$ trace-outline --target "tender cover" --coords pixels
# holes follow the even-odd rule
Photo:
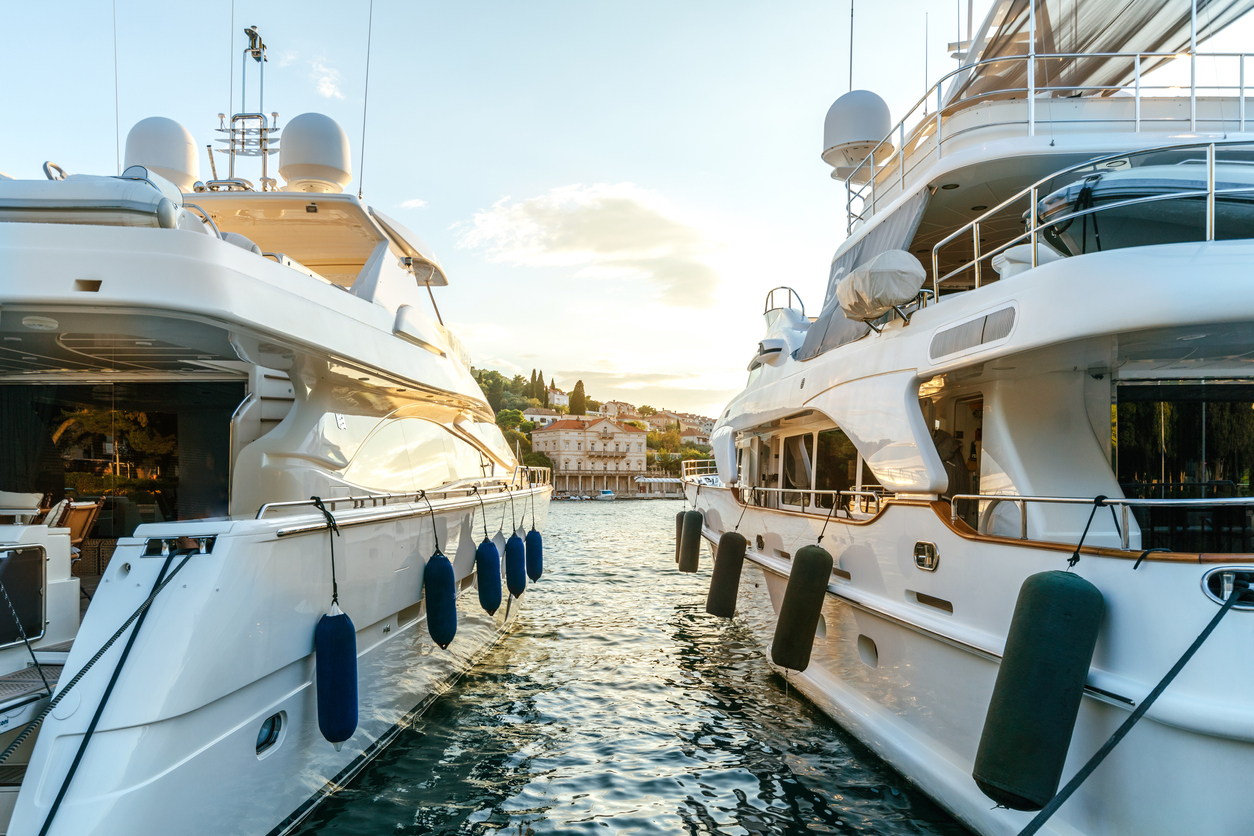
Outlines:
[[[840,282],[835,291],[841,307],[850,319],[871,321],[890,311],[894,307],[914,301],[928,275],[917,258],[904,250],[888,250],[879,254]]]
[[[164,196],[162,192],[143,180],[120,179],[113,177],[75,174],[60,180],[0,180],[0,221],[35,223],[94,224],[146,227],[160,227],[158,208]]]

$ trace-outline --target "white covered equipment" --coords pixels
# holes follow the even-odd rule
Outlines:
[[[875,257],[842,280],[836,287],[837,299],[848,317],[854,320],[873,321],[898,306],[912,302],[916,298],[926,279],[926,272],[916,257],[902,250],[888,250]]]
[[[190,192],[199,177],[199,157],[196,141],[188,130],[175,120],[164,117],[149,117],[138,122],[127,135],[123,167],[142,166],[172,182],[183,192]]]

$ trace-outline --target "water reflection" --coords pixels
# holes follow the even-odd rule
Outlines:
[[[842,731],[773,673],[745,628],[703,613],[708,569],[694,577],[675,572],[669,535],[679,502],[554,503],[546,536],[546,576],[528,592],[525,611],[513,633],[345,790],[318,809],[300,833],[491,834],[669,833],[788,834],[812,833],[964,834],[968,832]]]

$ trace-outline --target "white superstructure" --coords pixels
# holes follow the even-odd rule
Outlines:
[[[518,466],[472,376],[466,351],[440,320],[431,289],[448,281],[432,250],[404,226],[344,191],[352,178],[348,141],[335,121],[318,113],[298,116],[280,133],[276,114],[240,113],[220,125],[227,176],[202,181],[193,135],[171,119],[147,118],[131,131],[121,177],[69,174],[47,163],[48,181],[0,180],[0,582],[17,610],[0,612],[0,751],[49,703],[48,690],[64,696],[0,767],[0,831],[12,834],[278,834],[294,827],[320,799],[350,778],[508,628],[520,602],[508,594],[494,615],[480,607],[474,549],[486,536],[503,554],[506,537],[544,526],[549,488],[548,470]],[[358,723],[352,738],[335,747],[318,732],[314,627],[332,604],[332,544],[339,606],[356,624]],[[424,565],[438,550],[449,557],[455,577],[457,635],[446,651],[428,633]],[[79,583],[70,566],[80,559],[103,574],[80,626]],[[319,497],[340,529],[335,535],[309,498]],[[262,176],[253,184],[242,167],[257,157]],[[245,54],[265,57],[258,37]],[[266,160],[278,152],[278,179]]]
[[[786,287],[767,295],[765,335],[752,353],[747,387],[727,406],[711,436],[718,470],[687,462],[684,481],[711,544],[733,529],[749,540],[737,614],[769,643],[797,550],[820,541],[836,560],[807,669],[788,675],[793,684],[979,834],[1015,834],[1032,814],[994,807],[970,775],[1020,586],[1032,573],[1065,568],[1091,517],[1074,572],[1098,586],[1107,606],[1063,776],[1065,783],[1146,696],[1218,610],[1224,581],[1254,568],[1251,468],[1254,463],[1254,179],[1254,131],[1245,84],[1251,55],[1197,55],[1192,47],[1254,5],[1163,0],[1132,5],[1080,0],[998,0],[966,59],[876,142],[841,118],[881,119],[866,92],[829,113],[824,155],[848,190],[848,237],[835,255],[823,308],[813,317]],[[1133,731],[1041,830],[1061,834],[1245,834],[1251,829],[1245,811],[1215,800],[1240,796],[1254,764],[1254,667],[1249,664],[1250,613],[1233,610]],[[1173,59],[1195,75],[1202,61],[1222,71],[1215,85],[1167,86],[1152,72]]]

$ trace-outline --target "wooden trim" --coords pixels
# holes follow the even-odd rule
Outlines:
[[[1026,540],[995,535],[980,534],[963,521],[954,522],[951,518],[950,506],[948,502],[938,500],[929,503],[940,520],[956,535],[967,540],[992,544],[1068,553],[1075,552],[1075,546],[1051,541]],[[1145,556],[1145,561],[1180,563],[1210,564],[1215,563],[1254,563],[1254,554],[1219,554],[1197,553],[1155,552]],[[1080,548],[1080,554],[1124,560],[1137,560],[1140,556],[1140,551],[1126,551],[1104,547],[1084,546]]]

